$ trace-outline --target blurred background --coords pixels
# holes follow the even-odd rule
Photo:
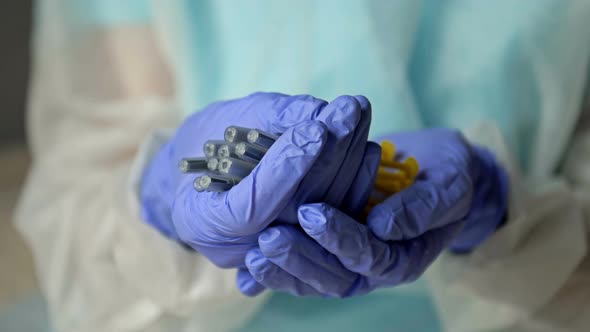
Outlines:
[[[17,233],[12,224],[12,213],[29,165],[29,157],[27,153],[24,127],[27,90],[29,71],[29,50],[31,26],[31,1],[26,0],[0,2],[0,39],[3,46],[0,55],[0,99],[2,103],[0,126],[0,325],[0,331],[46,331],[47,322],[43,304],[35,279],[31,256],[21,237]]]

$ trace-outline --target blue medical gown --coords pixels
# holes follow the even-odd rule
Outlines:
[[[585,73],[588,54],[587,42],[579,43],[589,36],[590,3],[582,1],[550,0],[513,1],[415,1],[327,0],[173,1],[155,11],[144,2],[138,0],[126,2],[112,1],[101,2],[97,11],[80,10],[74,16],[84,24],[110,24],[114,22],[150,20],[156,17],[164,25],[180,101],[187,112],[199,109],[213,101],[244,96],[255,91],[273,91],[295,94],[305,93],[329,100],[341,94],[363,94],[371,100],[373,107],[372,135],[430,126],[444,126],[465,129],[483,122],[493,123],[497,126],[522,170],[531,177],[548,175],[556,169],[577,119],[585,81]],[[420,281],[411,287],[380,291],[366,296],[344,300],[298,298],[276,293],[264,308],[244,327],[244,331],[257,331],[279,327],[281,331],[317,330],[360,331],[436,331],[441,329],[425,283]]]
[[[242,96],[258,90],[282,92],[292,94],[307,93],[329,100],[341,94],[364,94],[372,101],[374,112],[371,131],[373,136],[394,131],[429,126],[444,126],[464,129],[485,121],[496,123],[523,170],[535,176],[544,176],[555,169],[577,119],[585,76],[580,74],[580,67],[586,66],[588,56],[587,43],[578,43],[590,33],[587,23],[590,4],[578,1],[549,0],[531,1],[373,1],[369,0],[285,1],[186,1],[176,14],[185,18],[177,21],[174,44],[176,65],[184,105],[187,110],[202,106],[216,100]]]

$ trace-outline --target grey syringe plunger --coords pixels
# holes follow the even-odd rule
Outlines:
[[[229,126],[231,127],[227,127],[224,133],[224,137],[225,141],[232,143],[236,143],[242,141],[247,141],[247,137],[248,133],[251,129],[249,128],[234,126]]]
[[[267,150],[261,147],[245,142],[241,142],[236,144],[234,150],[236,155],[241,159],[255,164],[259,162],[265,154]]]
[[[277,140],[278,136],[256,129],[253,129],[248,132],[247,136],[247,140],[249,143],[257,145],[263,147],[267,149]]]
[[[239,182],[237,179],[221,175],[213,174],[209,174],[201,176],[195,179],[194,184],[194,188],[199,192],[207,191],[214,192],[219,192],[226,191],[230,189]]]
[[[207,161],[207,168],[211,171],[216,171],[218,166],[219,160],[216,158],[209,158]]]
[[[242,179],[243,178],[249,175],[256,165],[252,163],[242,160],[234,158],[223,158],[219,160],[218,170],[221,174],[230,176]]]
[[[208,169],[207,164],[208,166],[208,162],[206,158],[185,158],[181,160],[180,161],[178,166],[181,172],[185,173],[189,173],[207,171]]]

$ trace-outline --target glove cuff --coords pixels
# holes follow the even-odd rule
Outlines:
[[[453,241],[450,247],[451,251],[455,253],[468,253],[474,249],[494,233],[505,222],[508,200],[509,178],[505,170],[500,166],[492,152],[480,146],[473,146],[472,150],[473,158],[474,193],[470,210],[465,219],[465,226]]]

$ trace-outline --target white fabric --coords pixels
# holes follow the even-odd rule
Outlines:
[[[88,27],[81,30],[69,30],[61,14],[62,8],[48,1],[40,4],[41,15],[35,33],[33,71],[28,119],[33,165],[16,214],[16,225],[32,248],[42,290],[48,301],[49,312],[56,331],[64,332],[109,331],[221,331],[236,325],[255,310],[265,297],[251,299],[241,295],[235,285],[235,271],[218,269],[203,257],[168,240],[140,220],[137,196],[133,189],[142,168],[162,139],[161,135],[148,139],[152,130],[159,127],[176,128],[181,117],[172,97],[174,89],[149,80],[152,76],[162,78],[162,72],[153,73],[153,65],[158,65],[158,49],[153,47],[150,27],[134,26],[119,30],[120,34]]]
[[[577,174],[576,183],[573,187],[563,179],[544,180],[541,184],[523,180],[499,133],[493,125],[485,124],[465,133],[471,140],[492,149],[509,171],[511,180],[510,204],[507,223],[471,255],[443,254],[426,273],[435,293],[436,303],[448,331],[586,331],[590,323],[590,273],[587,252],[588,225],[590,220],[587,209],[590,196],[590,177]],[[586,143],[585,150],[580,149],[568,155],[568,169],[589,169],[587,157],[590,153],[590,146]],[[572,146],[580,146],[581,141],[576,141]]]

